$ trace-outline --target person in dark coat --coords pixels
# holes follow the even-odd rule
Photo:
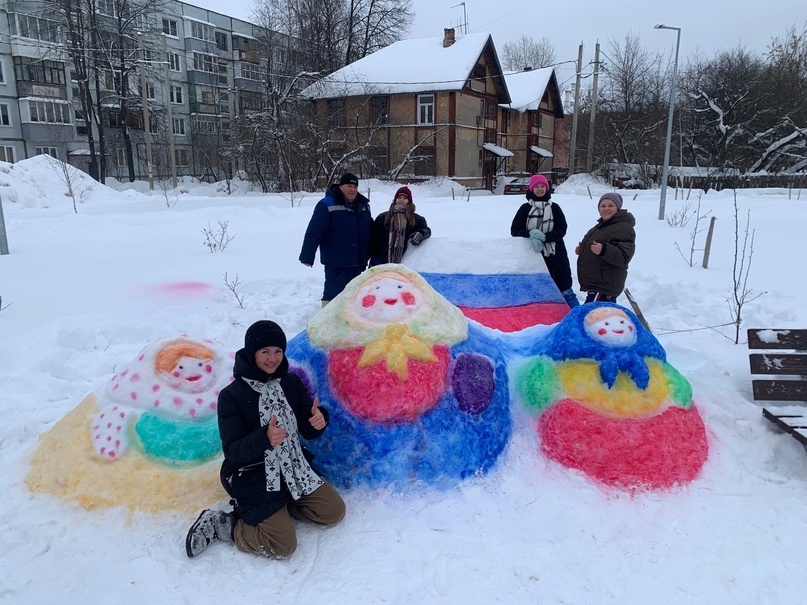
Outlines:
[[[569,306],[573,308],[580,304],[572,287],[573,283],[568,255],[563,239],[567,230],[567,224],[564,213],[558,204],[550,201],[551,193],[548,180],[542,175],[533,175],[530,180],[530,191],[525,195],[528,201],[520,206],[511,224],[511,236],[529,238],[535,251],[542,254],[549,273]]]
[[[370,233],[370,242],[371,266],[387,263],[401,263],[408,245],[417,246],[431,236],[431,230],[428,226],[425,218],[415,212],[416,208],[412,198],[411,190],[405,186],[401,186],[396,192],[389,210],[378,215],[372,225]]]
[[[323,307],[344,289],[346,285],[366,268],[369,258],[369,239],[372,216],[368,199],[358,192],[358,178],[350,173],[344,173],[341,178],[339,184],[330,186],[325,197],[317,203],[305,234],[299,261],[308,267],[312,267],[317,249],[319,248],[320,259],[325,271],[325,284],[322,299]]]
[[[628,265],[635,252],[635,219],[633,215],[622,208],[623,202],[621,195],[615,192],[610,192],[603,195],[598,202],[598,210],[600,217],[596,225],[587,232],[574,251],[578,254],[577,273],[581,290],[587,292],[586,303],[597,301],[614,302],[624,289],[628,271]]]
[[[334,488],[310,467],[311,454],[300,444],[300,437],[311,440],[319,437],[327,427],[329,418],[327,410],[320,407],[316,398],[312,400],[302,380],[288,369],[289,365],[284,353],[287,344],[284,332],[275,322],[263,320],[255,323],[246,331],[244,347],[236,353],[233,374],[235,379],[219,395],[217,411],[224,458],[220,473],[222,484],[234,503],[234,511],[230,513],[208,509],[202,512],[186,536],[186,554],[194,558],[215,541],[234,542],[238,550],[277,559],[287,558],[295,551],[297,544],[292,517],[324,525],[334,525],[345,516],[345,504]]]

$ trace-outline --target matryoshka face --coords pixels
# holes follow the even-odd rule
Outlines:
[[[211,387],[213,380],[213,368],[211,362],[191,357],[181,357],[174,368],[170,372],[162,374],[167,383],[173,388],[177,390],[191,392],[200,392],[206,390]]]
[[[594,340],[611,347],[625,347],[632,346],[636,341],[636,331],[635,326],[629,317],[619,309],[597,309],[587,316],[585,322],[586,331]]]
[[[360,288],[354,302],[354,306],[357,316],[365,320],[377,323],[391,323],[400,321],[413,315],[422,307],[424,294],[412,284],[400,278],[394,277],[383,277]]]

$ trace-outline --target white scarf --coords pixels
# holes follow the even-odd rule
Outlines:
[[[530,211],[528,215],[526,227],[528,231],[534,229],[540,229],[543,233],[547,233],[553,230],[554,224],[551,201],[546,201],[528,200],[531,207]],[[542,253],[546,258],[555,254],[555,242],[544,242]]]
[[[299,438],[296,418],[281,388],[279,379],[271,379],[265,383],[255,380],[242,378],[251,388],[260,394],[259,411],[262,426],[266,427],[275,415],[277,419],[277,426],[285,429],[287,434],[283,442],[278,446],[267,448],[264,455],[266,480],[266,490],[274,492],[281,490],[281,476],[294,500],[311,493],[325,483],[311,468],[303,454]]]

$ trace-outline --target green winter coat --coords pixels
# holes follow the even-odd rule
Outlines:
[[[596,225],[585,234],[579,245],[579,254],[577,262],[577,273],[581,291],[596,292],[609,296],[615,297],[623,292],[628,272],[628,265],[635,252],[635,218],[626,210],[619,210],[615,215],[606,221],[600,219]],[[590,248],[595,241],[603,244],[602,253],[598,256],[593,253]]]

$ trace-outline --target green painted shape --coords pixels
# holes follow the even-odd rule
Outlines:
[[[667,362],[664,362],[663,370],[667,380],[667,385],[670,398],[680,407],[687,408],[693,406],[692,395],[692,387],[688,380],[675,368]]]
[[[517,383],[518,391],[522,397],[528,409],[533,412],[541,412],[558,399],[561,393],[561,388],[557,373],[553,362],[547,358],[541,357],[535,357],[526,364],[518,374]]]
[[[153,414],[145,413],[140,416],[134,428],[139,441],[138,446],[145,455],[155,459],[158,463],[170,465],[178,464],[185,465],[195,465],[204,463],[221,452],[221,444],[216,417],[200,422],[171,420],[159,417]]]

